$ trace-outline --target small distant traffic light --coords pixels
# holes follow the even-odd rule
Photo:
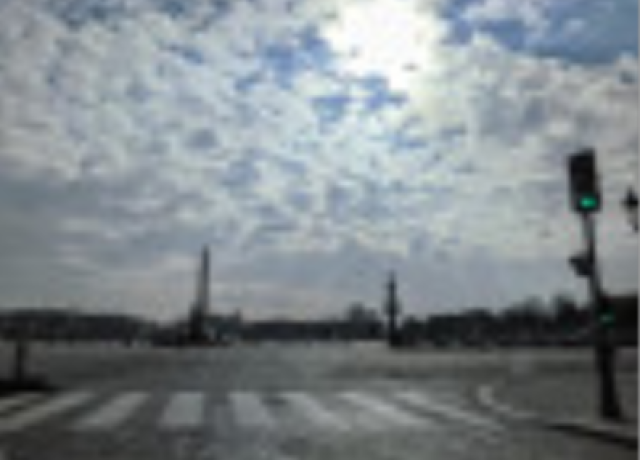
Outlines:
[[[612,326],[615,324],[616,318],[614,312],[609,309],[598,314],[598,320],[601,325],[606,326]]]
[[[574,210],[580,213],[593,213],[599,211],[601,206],[601,197],[598,173],[596,165],[595,154],[592,149],[586,149],[573,155],[569,159],[569,173],[571,197]]]

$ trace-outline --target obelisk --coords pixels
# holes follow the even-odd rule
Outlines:
[[[191,344],[203,344],[209,341],[206,322],[209,311],[210,294],[209,290],[210,274],[210,261],[209,248],[205,247],[202,252],[200,264],[196,279],[195,298],[191,311],[189,320],[188,339]]]
[[[399,318],[401,311],[400,303],[398,297],[396,277],[394,272],[390,272],[389,279],[387,285],[387,290],[386,301],[384,307],[384,312],[387,319],[386,332],[387,343],[392,347],[400,344]]]

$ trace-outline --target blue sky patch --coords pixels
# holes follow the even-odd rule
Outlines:
[[[333,95],[317,97],[312,99],[312,105],[321,123],[328,124],[340,122],[347,112],[350,103],[352,102],[350,96],[343,94],[335,94]]]
[[[514,51],[546,57],[551,57],[584,64],[597,64],[613,62],[623,53],[638,56],[638,2],[634,0],[604,0],[589,3],[589,7],[585,7],[585,3],[580,1],[571,1],[552,3],[542,12],[545,23],[542,30],[537,30],[514,15],[507,18],[497,17],[493,19],[488,17],[477,23],[471,23],[466,16],[470,7],[479,5],[475,0],[453,0],[442,10],[442,15],[450,23],[452,34],[447,38],[450,43],[460,45],[468,44],[475,34],[487,34],[506,47]]]
[[[287,87],[298,74],[305,71],[322,71],[327,72],[332,64],[333,56],[325,41],[318,35],[318,31],[314,28],[306,28],[290,40],[286,42],[271,43],[263,46],[257,51],[262,63],[263,72],[270,75],[283,87]]]

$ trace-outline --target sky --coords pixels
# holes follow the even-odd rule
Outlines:
[[[566,259],[582,247],[581,228],[568,203],[566,157],[587,146],[597,150],[605,207],[597,218],[605,288],[613,294],[638,290],[637,245],[619,201],[638,178],[638,4],[636,0],[91,0],[0,0],[0,307],[54,305],[104,311],[132,312],[159,319],[183,316],[193,300],[198,257],[204,245],[212,247],[211,309],[218,312],[240,311],[245,317],[318,317],[340,314],[354,301],[380,309],[388,272],[396,271],[405,313],[422,315],[474,307],[496,308],[531,297],[549,299],[562,292],[582,299],[587,287],[570,269]]]

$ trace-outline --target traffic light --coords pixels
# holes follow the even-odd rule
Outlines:
[[[591,213],[599,211],[601,204],[601,197],[599,181],[596,165],[595,154],[592,149],[586,149],[573,155],[569,159],[569,169],[571,197],[574,210],[580,213]]]
[[[598,320],[602,326],[612,326],[615,324],[616,318],[614,312],[609,309],[603,311],[598,314]]]
[[[593,271],[593,263],[586,254],[582,253],[573,256],[569,258],[569,262],[577,276],[582,277],[586,277],[591,275]]]

